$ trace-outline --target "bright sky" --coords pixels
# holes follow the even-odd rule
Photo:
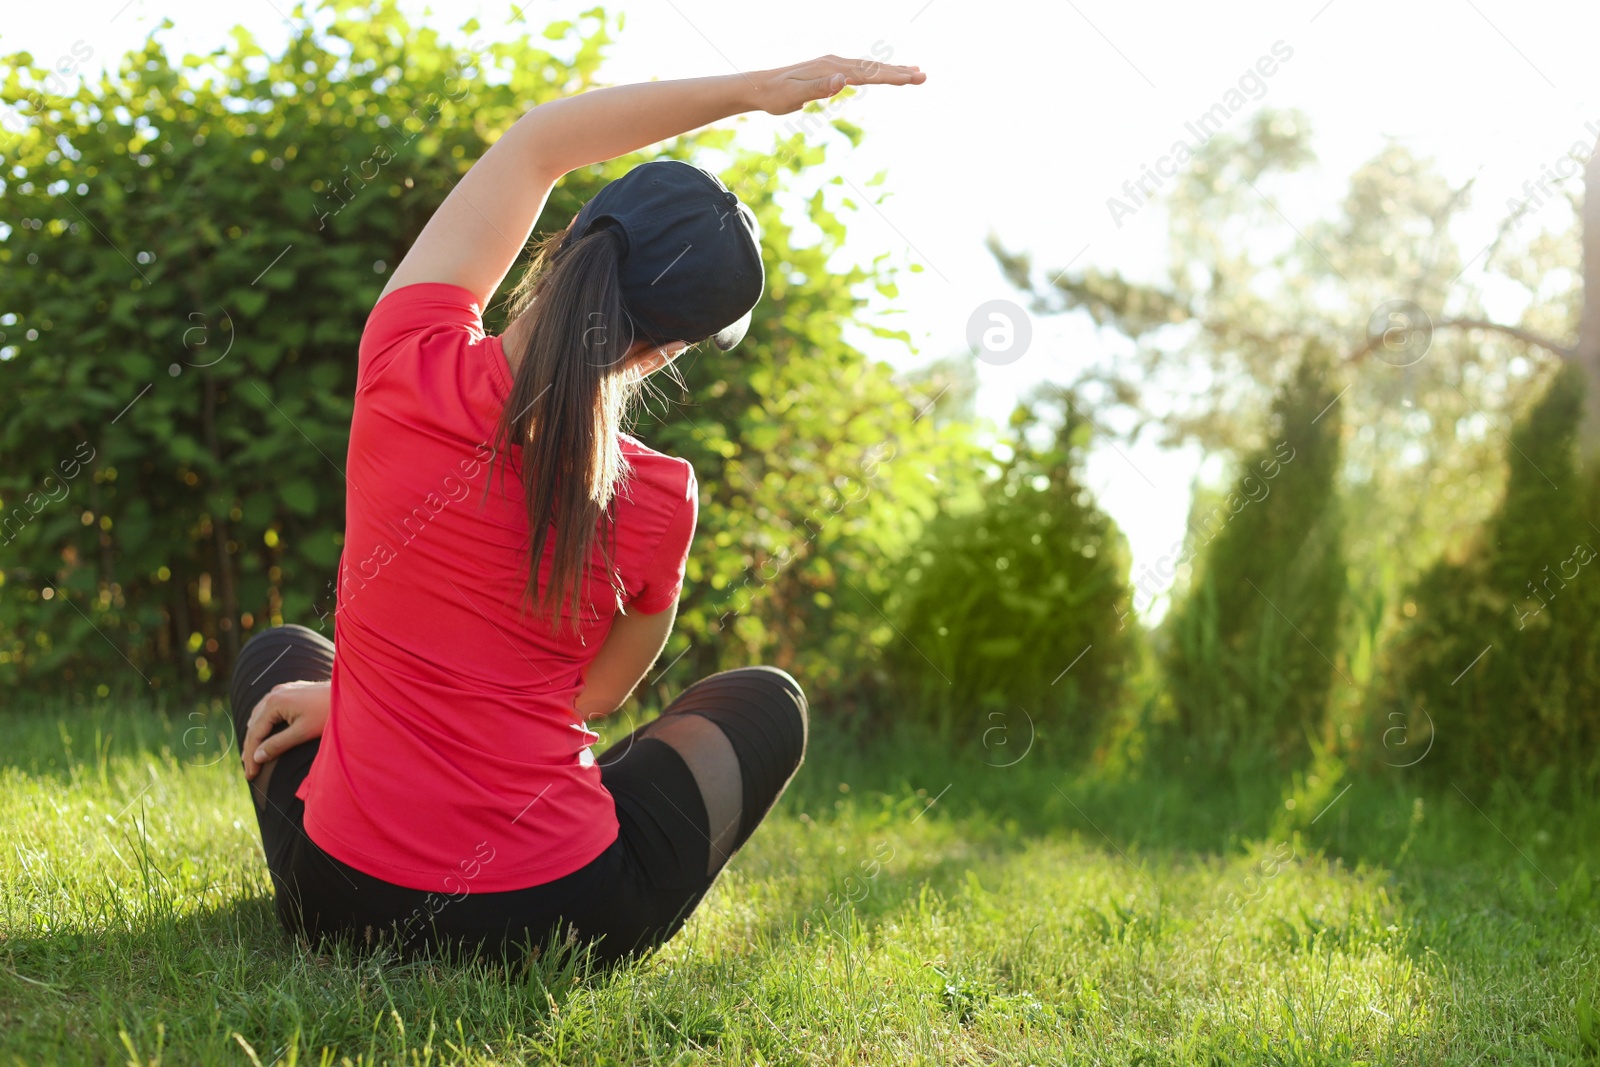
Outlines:
[[[1150,165],[1278,45],[1271,75],[1244,84],[1249,101],[1228,123],[1238,129],[1257,106],[1298,106],[1310,114],[1322,171],[1303,203],[1280,204],[1296,223],[1334,203],[1348,174],[1393,136],[1435,160],[1454,182],[1478,175],[1475,211],[1459,238],[1470,249],[1486,244],[1523,184],[1600,128],[1600,100],[1593,88],[1592,42],[1600,37],[1600,4],[1519,4],[1506,0],[1249,0],[1204,4],[1171,0],[959,4],[956,0],[811,0],[801,7],[734,0],[636,0],[613,6],[628,18],[605,71],[612,82],[689,77],[784,65],[828,53],[920,65],[929,78],[921,87],[872,89],[836,112],[867,130],[861,148],[828,164],[857,186],[884,168],[891,197],[849,224],[853,251],[864,261],[885,250],[927,269],[901,278],[898,322],[918,339],[915,357],[863,347],[904,367],[967,348],[968,320],[989,299],[1016,298],[982,245],[992,231],[1007,248],[1030,252],[1039,271],[1093,265],[1143,274],[1160,268],[1165,251],[1163,221],[1154,209],[1114,222],[1106,201]],[[92,49],[91,69],[136,45],[165,16],[176,24],[167,39],[182,50],[207,51],[243,22],[270,48],[287,33],[288,0],[70,0],[65,5],[11,3],[0,17],[0,50],[29,49],[44,63]],[[1102,445],[1090,456],[1090,483],[1132,541],[1136,572],[1180,538],[1197,457],[1143,446],[1123,451]],[[1078,319],[1033,321],[1030,347],[1012,363],[981,363],[980,414],[1003,421],[1019,391],[1116,351],[1116,340]],[[476,15],[489,35],[514,35],[505,0],[463,0],[423,5],[403,0],[405,8],[443,30]],[[535,29],[588,8],[592,0],[530,0],[522,14]],[[786,120],[759,114],[745,120],[752,144],[765,145]]]

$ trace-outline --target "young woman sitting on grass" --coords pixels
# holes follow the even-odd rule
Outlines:
[[[666,645],[697,519],[697,482],[689,463],[650,449],[620,429],[646,378],[704,339],[727,351],[742,339],[764,284],[758,227],[751,211],[711,173],[674,159],[644,163],[603,188],[562,232],[543,240],[511,300],[512,319],[503,336],[487,336],[480,317],[525,245],[557,179],[571,170],[614,158],[747,110],[783,115],[852,85],[922,83],[920,70],[826,57],[774,70],[604,88],[535,107],[513,125],[452,189],[386,285],[363,331],[346,474],[347,513],[335,643],[298,624],[261,632],[244,647],[232,677],[232,707],[281,920],[290,932],[422,952],[451,947],[502,953],[557,937],[611,963],[652,949],[673,935],[780,795],[804,758],[807,700],[793,676],[769,665],[722,671],[691,684],[659,716],[595,756],[589,720],[621,707]]]

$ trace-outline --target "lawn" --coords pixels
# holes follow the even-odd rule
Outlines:
[[[1047,749],[949,748],[907,733],[864,740],[819,717],[801,776],[678,938],[653,957],[608,975],[584,975],[554,959],[519,969],[349,959],[303,952],[278,929],[247,796],[214,717],[118,710],[101,707],[7,713],[0,763],[0,1061],[26,1063],[1066,1063],[1475,1064],[1600,1062],[1600,895],[1592,890],[1600,806],[1593,798],[1419,787],[1404,771],[1326,782],[1118,774],[1065,769]]]

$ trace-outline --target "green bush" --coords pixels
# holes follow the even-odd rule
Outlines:
[[[296,621],[331,632],[345,508],[344,476],[359,332],[386,276],[469,165],[529,106],[592,87],[618,18],[597,7],[543,31],[564,55],[534,47],[534,38],[453,48],[432,29],[411,25],[391,0],[327,0],[271,55],[242,30],[209,56],[172,56],[155,35],[97,84],[66,86],[25,53],[0,58],[0,100],[19,109],[0,129],[7,214],[0,238],[0,512],[0,685],[61,686],[81,694],[103,686],[215,687],[241,642],[262,625]],[[867,267],[832,267],[853,204],[836,176],[795,211],[774,197],[862,131],[814,106],[795,115],[767,153],[732,148],[732,129],[710,129],[564,177],[535,229],[557,231],[598,188],[645,158],[727,155],[723,176],[761,220],[768,287],[744,343],[732,353],[693,352],[680,361],[690,392],[654,395],[635,429],[647,443],[693,462],[702,488],[701,519],[676,632],[652,699],[700,674],[753,661],[779,662],[817,688],[838,687],[876,662],[875,615],[834,610],[847,574],[880,580],[940,491],[923,472],[968,432],[918,417],[919,400],[843,338],[854,327],[907,341],[909,335],[863,319],[871,288],[892,297],[898,267],[884,254]],[[807,244],[790,240],[794,225],[821,233]],[[504,325],[495,301],[486,315],[491,332]]]
[[[5,193],[11,226],[0,242],[0,411],[4,414],[0,554],[0,678],[10,683],[85,689],[203,684],[222,674],[251,629],[290,620],[332,632],[333,582],[342,547],[346,453],[360,331],[386,276],[462,172],[522,103],[591,85],[605,31],[592,32],[571,64],[531,48],[452,49],[433,31],[410,26],[391,3],[338,0],[269,56],[241,28],[227,47],[205,57],[172,55],[154,34],[97,83],[64,88],[23,53],[0,59],[4,98],[27,121],[9,140]],[[512,66],[526,71],[499,85],[489,85],[488,70]],[[563,222],[564,195],[545,220]]]
[[[1580,472],[1574,445],[1583,403],[1583,374],[1570,363],[1554,375],[1543,394],[1511,431],[1504,499],[1460,557],[1439,560],[1410,589],[1409,603],[1415,612],[1388,646],[1376,758],[1393,766],[1408,766],[1458,782],[1487,784],[1502,776],[1530,783],[1543,774],[1595,775],[1600,769],[1600,583],[1600,491],[1595,472]]]
[[[1019,406],[1011,422],[1016,433],[1013,453],[996,478],[984,485],[978,510],[936,517],[908,556],[892,611],[897,636],[885,653],[899,717],[930,722],[947,737],[1003,726],[1013,739],[1021,737],[1024,721],[1050,725],[1055,733],[1080,740],[1091,738],[1124,703],[1126,678],[1139,649],[1127,582],[1129,559],[1125,538],[1082,485],[1079,468],[1091,428],[1068,403],[1063,422],[1046,448],[1030,445],[1027,431],[1041,420],[1029,404]]]
[[[1336,489],[1342,425],[1335,379],[1325,350],[1310,342],[1291,377],[1275,396],[1265,445],[1246,457],[1231,490],[1219,503],[1202,497],[1190,519],[1192,569],[1189,584],[1163,626],[1161,658],[1168,682],[1172,714],[1162,732],[1165,740],[1213,765],[1262,757],[1281,762],[1296,762],[1308,753],[1308,740],[1321,735],[1327,715],[1330,684],[1343,681],[1339,674],[1341,606],[1346,589],[1340,506]]]

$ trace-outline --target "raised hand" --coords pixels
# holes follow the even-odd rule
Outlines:
[[[744,76],[754,84],[755,107],[774,115],[789,114],[814,100],[825,99],[843,90],[846,85],[889,84],[895,85],[921,84],[927,76],[916,66],[892,65],[866,59],[846,59],[833,55],[825,56],[784,67],[750,73]]]
[[[627,154],[743,112],[761,110],[776,115],[792,113],[811,101],[828,98],[850,85],[923,83],[926,77],[918,68],[828,55],[807,62],[760,71],[602,87],[538,105],[513,124],[453,188],[389,278],[382,295],[411,284],[435,281],[464,287],[487,306],[524,247],[557,179],[570,171]]]

